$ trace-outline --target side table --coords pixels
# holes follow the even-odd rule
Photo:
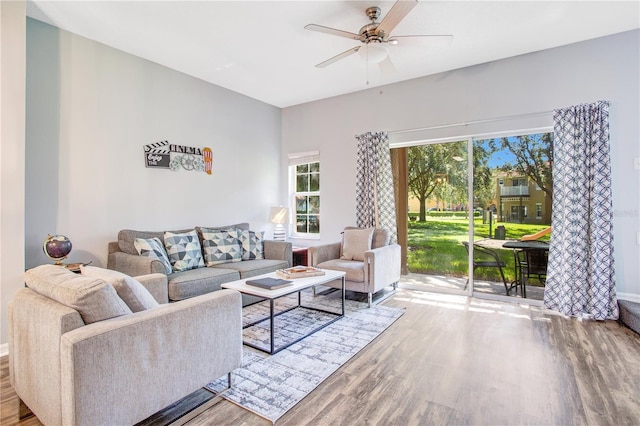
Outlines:
[[[308,266],[308,247],[302,247],[292,246],[293,262],[293,266]]]

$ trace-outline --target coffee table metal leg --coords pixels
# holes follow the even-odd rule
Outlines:
[[[342,276],[342,316],[346,315],[345,314],[345,297],[346,289],[345,276]]]
[[[274,345],[274,299],[270,299],[270,353],[273,354],[275,346]]]

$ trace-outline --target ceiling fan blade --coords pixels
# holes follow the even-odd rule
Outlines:
[[[334,63],[351,55],[355,53],[359,50],[361,46],[357,46],[353,48],[339,54],[327,60],[316,65],[315,67],[319,68],[323,68]]]
[[[361,41],[363,38],[361,35],[350,32],[345,31],[324,26],[320,25],[312,24],[307,24],[304,28],[308,30],[315,31],[323,33],[347,38]]]
[[[392,61],[390,56],[388,55],[384,60],[379,63],[380,68],[381,72],[387,74],[393,73],[397,70],[396,69]]]
[[[377,31],[383,38],[387,38],[393,30],[417,4],[417,0],[398,0],[392,7],[377,27]]]
[[[423,46],[447,46],[453,44],[453,35],[408,35],[406,36],[394,36],[388,39],[388,43],[395,46],[414,46],[418,45]]]

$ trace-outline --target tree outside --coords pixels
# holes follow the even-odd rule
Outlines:
[[[533,181],[552,200],[553,132],[484,140],[473,140],[473,183],[474,207],[486,209],[499,202],[495,184],[495,175],[500,172],[516,176],[523,176]],[[408,149],[408,185],[410,194],[419,201],[419,221],[425,221],[428,201],[435,199],[437,210],[451,209],[454,205],[456,210],[468,210],[467,202],[466,141],[445,143],[412,147]]]
[[[442,202],[442,210],[449,208],[453,205],[466,207],[467,180],[466,163],[466,141],[410,147],[408,151],[408,184],[409,192],[419,201],[419,221],[425,222],[427,200],[434,196],[438,205]]]
[[[547,194],[551,200],[553,196],[552,191],[553,147],[553,133],[546,133],[542,134],[526,135],[500,139],[500,149],[506,149],[514,155],[515,159],[505,163],[500,167],[504,171],[513,171],[527,177],[533,181]]]

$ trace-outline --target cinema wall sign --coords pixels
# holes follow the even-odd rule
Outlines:
[[[150,144],[144,146],[145,166],[152,168],[163,168],[175,171],[182,169],[190,171],[203,171],[210,175],[212,174],[212,167],[213,157],[212,150],[207,147],[202,149],[193,147],[171,144],[167,141],[163,141]]]

